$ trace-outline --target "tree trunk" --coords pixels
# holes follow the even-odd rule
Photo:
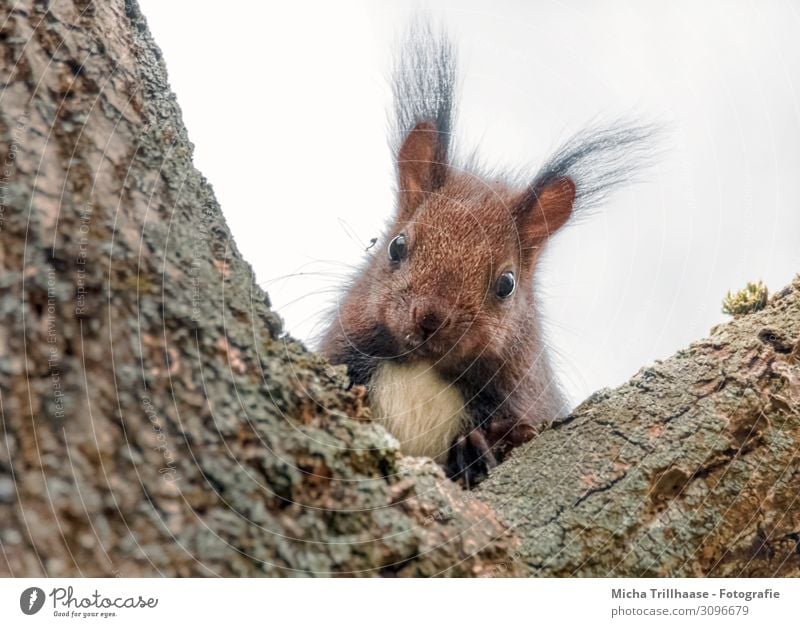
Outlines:
[[[281,333],[281,324],[235,247],[210,187],[191,164],[191,147],[160,56],[135,2],[28,1],[0,7],[3,92],[0,96],[0,161],[3,165],[0,323],[0,395],[2,418],[0,437],[0,575],[259,575],[324,574],[477,575],[501,562],[516,543],[485,504],[465,500],[432,462],[402,459],[384,431],[364,419],[363,391],[347,392],[343,375]]]
[[[766,309],[719,328],[710,338],[642,372],[617,391],[596,394],[569,417],[514,454],[477,492],[461,492],[430,460],[400,457],[395,441],[368,419],[363,389],[348,390],[345,376],[286,336],[230,236],[210,187],[191,164],[191,148],[160,57],[135,2],[64,0],[49,4],[30,0],[0,7],[0,81],[0,282],[0,575],[413,575],[798,574],[800,403],[800,281],[772,301]]]
[[[764,310],[714,328],[709,338],[695,343],[668,359],[643,369],[619,389],[598,391],[568,417],[521,449],[480,487],[477,496],[494,507],[523,540],[522,549],[513,557],[539,576],[800,576],[800,276],[775,296]]]

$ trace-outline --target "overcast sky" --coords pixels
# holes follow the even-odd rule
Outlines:
[[[642,2],[535,1],[433,2],[278,2],[139,0],[167,65],[195,150],[195,163],[212,184],[237,244],[294,336],[309,341],[369,240],[379,234],[392,209],[393,168],[385,137],[389,94],[386,77],[394,41],[406,20],[424,5],[449,29],[460,51],[461,89],[456,134],[460,145],[477,146],[485,162],[536,168],[560,142],[589,121],[625,116],[662,123],[669,129],[657,165],[644,183],[615,195],[589,219],[565,230],[552,243],[539,278],[548,335],[564,385],[574,402],[600,387],[617,385],[654,359],[667,357],[724,319],[719,303],[727,290],[761,278],[774,291],[789,282],[800,266],[800,3],[790,1]]]

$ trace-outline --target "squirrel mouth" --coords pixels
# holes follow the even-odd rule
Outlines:
[[[454,344],[434,335],[427,338],[423,339],[410,335],[406,335],[404,339],[405,358],[410,360],[419,359],[444,359],[456,349]]]

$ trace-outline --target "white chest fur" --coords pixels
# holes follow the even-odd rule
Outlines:
[[[461,429],[466,417],[463,397],[459,390],[442,379],[429,363],[401,364],[387,362],[379,366],[371,382],[369,395],[373,416],[380,422],[400,441],[402,452],[407,455],[433,457],[439,464],[446,461],[448,450]]]

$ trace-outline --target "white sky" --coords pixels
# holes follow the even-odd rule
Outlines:
[[[539,280],[548,332],[565,388],[576,402],[598,388],[621,383],[646,364],[706,335],[712,325],[723,320],[719,303],[727,290],[760,278],[776,291],[800,270],[800,4],[792,1],[624,2],[556,1],[425,3],[453,35],[460,49],[462,90],[456,131],[459,145],[478,145],[485,162],[536,167],[563,139],[589,121],[626,115],[669,124],[664,153],[645,183],[619,193],[589,219],[564,231],[553,243]],[[195,163],[212,184],[237,243],[293,335],[308,341],[370,238],[377,236],[392,211],[393,170],[385,136],[389,94],[386,76],[395,37],[420,2],[269,2],[174,0],[139,0],[165,59],[195,150]]]

